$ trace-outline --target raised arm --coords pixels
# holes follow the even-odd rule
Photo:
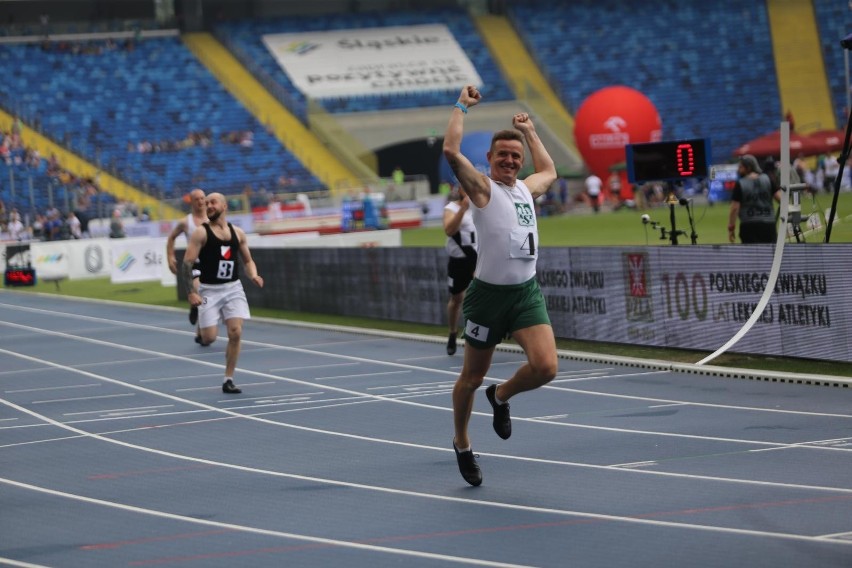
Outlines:
[[[459,207],[459,211],[454,212],[445,208],[443,215],[443,225],[445,234],[450,237],[458,232],[465,214],[469,207],[469,198],[461,191],[461,198],[458,203]]]
[[[554,162],[547,151],[537,133],[532,119],[525,113],[518,113],[513,118],[513,126],[523,133],[533,161],[534,173],[528,176],[524,181],[534,198],[544,194],[556,180],[557,174]]]
[[[450,119],[444,136],[443,151],[445,157],[461,186],[467,193],[470,199],[479,207],[485,206],[490,198],[490,185],[487,177],[476,169],[467,157],[461,153],[461,143],[463,135],[464,117],[470,109],[481,101],[481,95],[476,87],[469,85],[462,89],[458,101],[452,109]]]

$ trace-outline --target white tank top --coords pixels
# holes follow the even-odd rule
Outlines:
[[[524,182],[518,180],[514,187],[509,187],[490,179],[491,189],[491,196],[487,206],[478,209],[472,202],[474,222],[480,244],[475,277],[485,282],[500,285],[520,284],[527,281],[535,276],[539,246],[534,202],[530,192]]]
[[[187,242],[194,231],[199,225],[196,225],[192,213],[187,215],[186,222],[186,234]]]
[[[463,215],[459,230],[462,246],[471,246],[474,250],[478,250],[478,240],[476,237],[476,230],[473,221],[472,211],[469,207]],[[457,258],[464,258],[466,255],[460,247],[452,237],[447,237],[445,249],[450,257]],[[455,201],[451,201],[445,205],[444,209],[455,214],[461,209],[459,203]]]

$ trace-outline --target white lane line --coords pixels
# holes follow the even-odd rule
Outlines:
[[[848,415],[810,412],[689,402],[628,395],[621,395],[546,385],[542,388],[593,396],[645,401],[683,403],[691,406],[740,410],[823,417],[837,417],[852,418]],[[654,436],[728,442],[732,443],[776,447],[784,445],[773,442],[715,437],[687,434],[605,427],[573,423],[552,422],[520,417],[513,417],[513,419],[570,428],[586,429]],[[155,354],[168,360],[188,361],[185,356],[171,354],[64,333],[46,329],[0,321],[0,326],[4,326],[27,330],[37,330],[44,335],[75,339],[81,342],[114,347],[118,349]],[[293,351],[304,354],[319,355],[352,361],[352,360],[439,374],[455,374],[440,370],[338,354],[309,351],[280,345],[281,351]],[[316,388],[316,384],[308,381],[274,375],[245,369],[242,373]],[[397,403],[446,412],[452,412],[451,408],[409,401],[404,399],[394,399],[372,394],[366,394],[379,400],[393,401]],[[164,396],[168,395],[98,375],[91,375],[102,380],[111,381],[122,386]],[[360,392],[332,386],[327,383],[326,389],[352,395],[365,395]],[[136,329],[150,329],[160,333],[173,331],[167,328],[132,324]],[[190,361],[200,365],[222,369],[225,365],[204,361],[195,358]],[[0,349],[0,353],[4,352],[17,357],[25,358],[34,362],[45,363],[39,359]],[[805,445],[799,447],[840,451],[850,451],[843,448],[824,448]],[[87,319],[100,319],[89,316],[75,316],[76,318]],[[475,412],[476,415],[490,416],[490,413]],[[42,312],[34,308],[29,308],[24,311]],[[253,342],[258,345],[268,346],[273,344]],[[501,382],[497,379],[486,377],[486,379],[496,382]],[[46,362],[64,369],[68,367]],[[86,371],[74,370],[85,375]],[[55,316],[55,312],[50,312],[50,316]],[[184,334],[188,332],[174,332]]]
[[[386,342],[391,340],[391,338],[383,337],[373,337],[369,338],[338,341],[300,345],[297,348],[317,348],[334,347],[342,345],[351,345],[361,343],[365,343]]]
[[[426,449],[448,452],[446,448],[327,430],[271,420],[257,416],[238,413],[225,408],[211,406],[203,403],[152,390],[81,370],[72,370],[79,374],[192,406],[231,416],[296,430],[418,449]],[[497,454],[478,452],[482,455],[491,455],[496,458],[514,460],[530,463],[541,463],[599,470],[625,472],[684,479],[707,480],[738,484],[852,493],[852,489],[837,487],[817,487],[806,484],[796,484],[656,471],[651,471],[617,468],[611,466]],[[328,385],[327,390],[365,397],[378,401],[391,401],[423,408],[440,410],[451,412],[449,408],[412,402],[402,399],[383,397],[351,391]],[[637,432],[650,435],[680,438],[692,438],[704,440],[729,441],[733,443],[774,447],[787,445],[773,442],[752,441],[652,432]],[[564,423],[525,419],[532,422],[635,434],[634,430],[573,425]],[[35,415],[52,424],[70,428],[77,432],[83,432],[23,408],[11,402],[0,399],[0,403],[19,409],[26,414]],[[0,348],[0,352],[33,362],[40,359]],[[803,445],[802,448],[841,451],[850,450]],[[161,353],[163,358],[185,360],[182,356]],[[282,379],[298,384],[316,386],[311,383],[292,379]],[[273,375],[251,371],[245,373],[251,374],[281,379]],[[65,365],[42,361],[58,369],[68,369]],[[120,349],[138,350],[142,348],[116,345]],[[195,361],[199,364],[222,367],[218,364]],[[101,341],[88,338],[78,338],[84,342]],[[491,413],[475,413],[490,417]],[[1,321],[0,325],[10,325]],[[58,332],[46,332],[50,335]],[[156,452],[160,450],[148,449]]]
[[[322,394],[325,392],[323,391],[315,391],[313,392],[306,392],[287,394],[272,394],[261,397],[251,397],[241,396],[239,400],[244,402],[249,401],[253,401],[257,402],[261,400],[276,401],[283,401],[286,399],[302,397],[310,397]]]
[[[123,394],[102,395],[87,397],[81,397],[62,399],[32,401],[31,404],[42,404],[62,402],[85,401],[100,399],[135,396],[135,393],[121,393]]]
[[[64,413],[63,416],[75,416],[91,414],[99,414],[113,412],[120,412],[140,410],[157,409],[162,408],[173,407],[176,405],[170,404],[166,405],[162,405],[148,406],[124,408],[116,409],[87,411],[68,413]]]
[[[519,511],[563,517],[574,517],[624,523],[717,533],[806,542],[825,541],[808,535],[753,530],[650,519],[645,517],[623,516],[517,504],[434,494],[282,472],[199,458],[135,444],[84,431],[59,422],[0,398],[0,403],[32,417],[38,418],[54,426],[106,443],[185,461],[226,468],[238,471],[363,490],[399,496],[499,509]],[[100,500],[15,481],[10,479],[0,478],[1,483],[54,495],[141,513],[175,518],[174,514],[144,509],[109,501]],[[221,526],[219,522],[179,516],[181,520]],[[228,525],[235,530],[264,531],[239,525]],[[290,538],[317,538],[285,533]],[[831,542],[852,545],[852,541],[846,542],[841,540]],[[343,545],[356,544],[336,540]],[[818,486],[811,486],[811,490],[818,490]],[[610,469],[614,471],[635,471]],[[391,553],[397,549],[387,549]]]
[[[150,409],[148,410],[139,410],[119,412],[103,413],[102,412],[102,416],[106,418],[135,416],[150,415],[159,412],[155,409]]]
[[[401,358],[395,359],[396,362],[402,362],[419,361],[437,359],[446,359],[450,356],[444,354],[442,355],[421,356],[417,357]]]
[[[34,368],[28,368],[24,369],[12,370],[0,371],[0,379],[12,376],[12,375],[27,374],[32,374],[47,371],[54,370],[49,367],[36,367]]]
[[[159,361],[159,358],[155,357],[149,357],[145,358],[141,358],[122,360],[93,362],[91,363],[82,363],[71,365],[70,366],[74,368],[80,368],[82,369],[102,366],[123,365],[140,363],[153,362]]]
[[[83,384],[81,385],[70,385],[49,387],[45,387],[24,389],[9,390],[3,391],[8,394],[16,393],[35,392],[55,390],[70,389],[86,388],[97,387],[102,387],[102,384]]]
[[[180,521],[192,524],[214,527],[235,531],[307,542],[379,553],[442,561],[451,563],[502,568],[533,568],[529,566],[490,561],[481,559],[402,549],[368,544],[273,530],[245,525],[202,519],[100,499],[93,498],[6,479],[0,477],[0,483],[57,497],[154,517]]]
[[[180,376],[164,377],[144,379],[140,379],[139,383],[156,382],[161,382],[181,380],[194,379],[201,378],[208,379],[212,377],[217,377],[221,378],[221,373],[210,373],[206,374],[186,375]]]
[[[510,365],[519,366],[527,363],[526,359],[522,360],[510,361],[506,361],[493,363],[490,366],[491,368],[499,366]]]
[[[0,564],[2,564],[19,568],[48,568],[47,566],[25,562],[15,560],[7,558],[0,557]]]
[[[369,387],[366,389],[367,391],[374,390],[384,390],[396,388],[406,388],[420,386],[448,387],[452,386],[456,383],[448,381],[440,381],[438,382],[419,383],[401,384],[391,385],[385,386]]]
[[[17,418],[0,418],[0,422],[11,421],[16,421],[19,419]]]
[[[221,390],[222,386],[220,384],[215,386],[196,387],[177,389],[175,389],[175,392],[208,391],[206,390]],[[279,384],[273,380],[268,382],[244,383],[240,382],[238,386],[242,387],[253,386],[260,386],[274,384]]]
[[[822,535],[817,536],[818,539],[834,540],[836,539],[845,540],[847,539],[852,540],[852,530],[847,532],[837,533]]]
[[[335,367],[356,366],[362,363],[333,363],[331,364],[310,365],[306,366],[284,367],[268,369],[271,372],[280,372],[296,370],[313,369],[317,369]]]
[[[665,371],[648,371],[646,372],[627,373],[617,374],[594,375],[564,378],[559,378],[559,376],[547,384],[589,381],[598,381],[604,379],[618,379],[630,377],[637,377],[649,375],[659,375]],[[666,371],[664,372],[668,373],[671,371]]]
[[[398,371],[377,372],[369,373],[355,374],[331,376],[321,377],[317,377],[313,379],[318,381],[325,380],[330,380],[345,379],[363,377],[381,376],[388,375],[403,374],[407,374],[413,372],[410,370],[400,370]]]

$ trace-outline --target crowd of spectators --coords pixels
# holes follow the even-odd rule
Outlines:
[[[129,142],[127,146],[128,152],[136,152],[144,154],[166,152],[174,152],[194,147],[200,147],[205,148],[213,144],[215,139],[211,130],[209,128],[199,132],[191,132],[184,138],[180,140],[171,140],[151,141],[145,140],[135,143]],[[235,131],[223,133],[219,136],[219,140],[224,143],[233,144],[248,148],[254,145],[254,135],[251,130],[245,131]]]
[[[34,175],[45,175],[58,185],[64,187],[69,194],[67,210],[62,211],[51,201],[44,207],[23,207],[19,199],[9,205],[0,198],[0,240],[20,241],[25,240],[59,240],[89,237],[88,221],[95,213],[92,202],[102,193],[95,178],[77,176],[61,166],[56,156],[52,154],[45,160],[36,149],[25,146],[21,138],[21,122],[15,122],[9,131],[0,132],[0,159],[9,168],[30,170]],[[110,211],[117,210],[122,217],[132,216],[141,220],[147,219],[147,211],[140,212],[134,203],[110,203]],[[8,182],[0,178],[0,187],[5,188]]]

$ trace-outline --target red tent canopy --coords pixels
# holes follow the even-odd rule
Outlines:
[[[845,137],[845,130],[820,130],[815,132],[808,134],[808,138],[813,139],[822,150],[818,153],[831,153],[840,151],[842,149]]]
[[[754,139],[742,145],[734,151],[734,155],[739,156],[749,154],[759,157],[765,157],[772,156],[776,158],[780,157],[781,136],[779,130]],[[810,156],[825,153],[824,146],[819,143],[816,139],[792,132],[790,134],[790,157],[792,159],[799,155]]]

